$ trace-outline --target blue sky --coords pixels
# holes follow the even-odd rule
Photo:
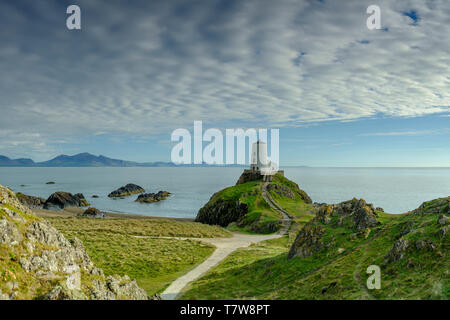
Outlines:
[[[202,120],[205,128],[280,128],[280,165],[339,166],[450,166],[450,3],[445,0],[380,1],[382,30],[368,30],[366,9],[374,1],[283,1],[256,0],[246,1],[44,1],[3,1],[0,5],[0,153],[12,157],[30,157],[36,160],[46,160],[59,154],[86,152],[135,161],[169,161],[171,148],[170,133],[177,128],[192,129],[194,120]],[[66,6],[78,3],[82,13],[82,31],[68,31],[65,25]]]

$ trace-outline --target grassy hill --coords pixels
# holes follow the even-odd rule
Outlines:
[[[418,209],[403,215],[392,215],[376,210],[364,201],[355,199],[336,205],[324,205],[319,209],[315,218],[305,224],[298,233],[295,239],[287,236],[238,250],[203,277],[190,285],[182,297],[186,299],[450,299],[449,256],[449,228],[448,220],[450,197],[425,202]],[[369,265],[378,265],[381,270],[381,289],[368,290],[366,284],[369,275],[366,271]],[[305,209],[302,204],[296,210],[294,202],[290,210],[300,212]]]
[[[263,198],[262,193],[263,180],[258,179],[241,183],[224,189],[214,194],[206,205],[199,210],[196,221],[213,225],[227,226],[229,230],[236,231],[254,233],[272,233],[277,231],[282,226],[282,215],[270,207]],[[299,189],[298,185],[278,173],[269,185],[268,190],[274,198],[282,204],[286,206],[286,210],[292,214],[296,222],[302,224],[313,217],[311,200],[303,190]]]

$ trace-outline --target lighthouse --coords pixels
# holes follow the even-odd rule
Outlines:
[[[270,162],[267,155],[267,144],[262,141],[258,141],[255,143],[253,143],[252,148],[252,154],[250,168],[253,172],[259,172],[266,168],[270,166]]]

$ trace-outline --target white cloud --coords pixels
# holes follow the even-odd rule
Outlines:
[[[366,9],[373,1],[253,1],[231,1],[221,6],[214,1],[193,2],[175,1],[136,1],[125,7],[113,2],[80,1],[83,20],[81,33],[67,31],[60,18],[62,6],[52,3],[29,4],[39,16],[31,18],[12,3],[0,3],[0,97],[0,127],[7,129],[40,134],[40,140],[48,144],[51,140],[94,134],[146,135],[170,131],[181,126],[191,128],[193,120],[201,120],[208,125],[231,127],[248,126],[291,126],[307,123],[334,120],[347,121],[380,115],[391,117],[410,117],[450,111],[450,4],[447,0],[425,1],[380,1],[382,24],[388,31],[371,31],[366,28]],[[421,20],[415,26],[401,12],[417,10]],[[0,144],[5,149],[4,138]]]

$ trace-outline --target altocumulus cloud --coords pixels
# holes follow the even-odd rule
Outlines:
[[[12,137],[19,133],[28,135],[17,136],[18,145],[37,144],[45,146],[53,140],[99,133],[136,136],[167,132],[181,126],[191,126],[193,120],[202,120],[209,125],[232,127],[243,126],[294,126],[307,123],[336,120],[345,121],[375,116],[410,117],[450,111],[450,4],[447,0],[385,1],[312,1],[239,0],[235,1],[170,1],[4,1],[0,3],[0,127]],[[80,5],[82,12],[82,31],[68,31],[65,27],[65,8],[72,3]],[[370,31],[366,27],[366,8],[372,4],[380,5],[383,30]],[[0,148],[9,148],[0,141]]]

